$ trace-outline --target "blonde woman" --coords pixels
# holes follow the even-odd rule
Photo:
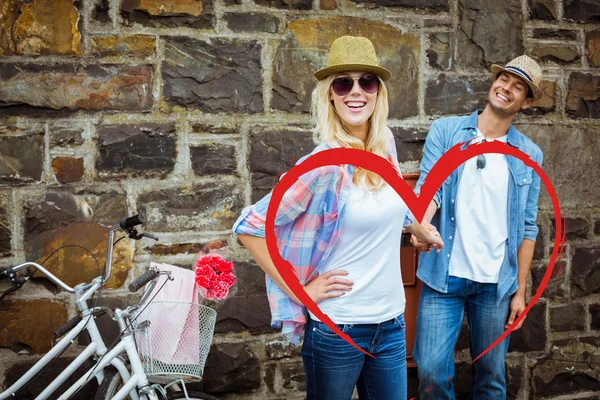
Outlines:
[[[406,399],[406,362],[404,309],[405,299],[400,269],[400,242],[403,228],[439,249],[443,244],[436,230],[431,231],[410,219],[406,205],[393,189],[374,173],[349,166],[324,166],[305,174],[285,193],[276,216],[275,229],[279,249],[283,258],[296,267],[296,275],[313,301],[360,347],[376,357],[371,358],[356,350],[305,309],[280,276],[269,256],[265,240],[265,218],[271,194],[244,210],[233,228],[240,240],[267,275],[267,288],[273,327],[282,327],[282,333],[291,341],[298,342],[303,328],[305,332],[302,354],[306,374],[308,399],[349,400],[356,386],[361,399]],[[314,73],[318,81],[312,96],[312,114],[314,121],[314,137],[318,145],[313,153],[332,147],[347,147],[365,150],[386,158],[399,171],[393,135],[386,125],[388,113],[387,91],[383,81],[391,77],[391,72],[379,66],[373,45],[367,38],[344,36],[334,41],[330,50],[327,67]]]

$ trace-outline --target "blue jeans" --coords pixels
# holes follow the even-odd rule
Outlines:
[[[339,329],[350,336],[357,345],[372,354],[376,359],[363,354],[346,342],[322,323],[311,319],[307,322],[302,351],[307,387],[307,399],[340,400],[349,400],[356,385],[360,399],[375,400],[407,400],[407,379],[405,329],[404,315],[402,314],[395,318],[378,324],[348,324],[338,325]]]
[[[418,312],[416,338],[413,355],[418,368],[419,380],[419,392],[421,400],[432,399],[438,400],[455,399],[452,379],[454,375],[454,351],[461,328],[465,306],[467,311],[470,334],[471,355],[474,359],[480,354],[504,332],[509,315],[510,297],[503,298],[499,305],[496,304],[497,284],[474,282],[466,279],[449,276],[448,293],[441,293],[423,283]],[[494,400],[506,398],[505,366],[505,358],[509,343],[509,336],[489,352],[472,364],[473,374],[472,399],[477,400]]]

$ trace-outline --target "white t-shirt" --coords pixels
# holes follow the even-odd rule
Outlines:
[[[404,312],[405,306],[405,297],[400,266],[400,246],[402,229],[408,210],[407,206],[397,193],[388,185],[377,192],[365,192],[357,186],[352,185],[350,194],[343,210],[343,225],[336,243],[323,267],[323,273],[337,269],[347,270],[349,274],[344,277],[354,282],[352,290],[340,297],[324,300],[318,304],[321,310],[329,316],[336,324],[357,324],[380,323],[393,318]],[[311,312],[311,318],[318,320]]]
[[[455,200],[456,208],[456,230],[449,267],[449,275],[483,283],[497,283],[500,271],[505,255],[508,236],[508,187],[509,171],[506,159],[503,154],[485,153],[486,165],[483,169],[478,169],[476,163],[477,156],[466,161],[459,183]],[[475,142],[486,140],[477,128]],[[506,142],[506,135],[495,140]]]

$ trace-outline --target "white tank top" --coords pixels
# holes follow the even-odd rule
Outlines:
[[[342,213],[343,223],[338,239],[323,268],[323,273],[337,269],[348,270],[348,278],[354,282],[353,289],[340,297],[324,300],[318,304],[321,310],[325,313],[337,324],[366,324],[383,322],[393,318],[404,312],[405,306],[405,297],[400,266],[400,246],[402,229],[408,209],[405,203],[393,189],[387,185],[378,192],[365,192],[354,184]],[[318,320],[311,312],[311,318]]]

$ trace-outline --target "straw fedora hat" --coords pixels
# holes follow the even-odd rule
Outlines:
[[[353,71],[359,71],[372,73],[378,76],[384,81],[392,77],[391,71],[379,66],[377,56],[373,44],[369,39],[363,37],[343,36],[334,41],[331,46],[326,67],[317,71],[314,75],[316,79],[321,80],[334,73]]]
[[[522,55],[512,60],[504,67],[494,64],[492,65],[491,69],[494,81],[501,72],[511,73],[518,76],[525,80],[531,90],[532,90],[534,99],[537,100],[542,97],[542,92],[539,86],[541,80],[542,72],[538,64],[532,59],[526,55]]]

